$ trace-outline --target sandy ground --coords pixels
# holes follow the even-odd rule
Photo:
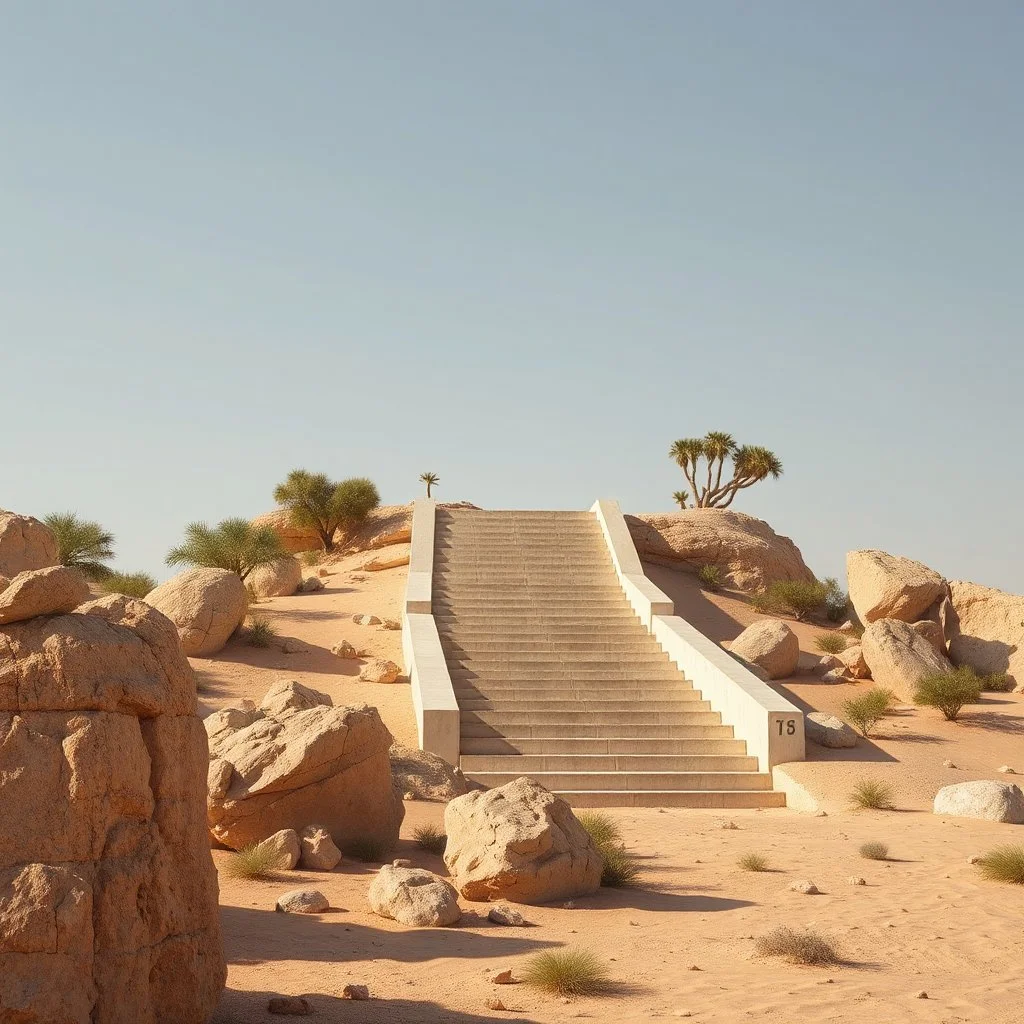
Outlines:
[[[464,903],[464,921],[450,929],[409,929],[370,914],[365,895],[374,867],[347,861],[331,873],[292,872],[272,882],[240,882],[221,874],[221,904],[230,977],[214,1024],[272,1020],[265,1008],[271,994],[306,995],[321,1021],[464,1023],[488,1021],[644,1021],[666,1017],[701,1022],[992,1022],[1024,1022],[1024,889],[984,882],[966,859],[1003,842],[1024,842],[1024,828],[933,816],[928,810],[934,790],[950,781],[997,776],[992,769],[1006,763],[1024,772],[1024,703],[1019,695],[996,695],[966,712],[962,725],[944,723],[935,711],[902,710],[855,750],[827,752],[808,744],[809,760],[792,770],[829,810],[823,818],[784,810],[719,812],[680,809],[611,811],[644,867],[642,887],[579,898],[573,910],[557,905],[525,909],[532,928],[506,928],[486,922],[486,906]],[[234,642],[213,660],[195,660],[205,712],[237,696],[259,697],[278,678],[300,679],[342,701],[374,703],[398,740],[416,742],[407,683],[384,686],[357,682],[358,663],[339,661],[328,650],[342,638],[400,663],[400,634],[352,624],[351,615],[362,612],[397,618],[406,569],[358,572],[372,554],[362,553],[330,566],[324,592],[262,602],[257,610],[309,649],[291,656]],[[497,987],[489,979],[508,967],[516,974],[535,951],[579,946],[606,960],[615,986],[605,996],[566,1002],[519,985]],[[738,596],[703,593],[687,575],[651,566],[650,574],[677,602],[678,611],[716,639],[729,640],[757,617]],[[779,924],[812,928],[835,941],[844,962],[831,968],[798,967],[754,955],[754,939]],[[885,778],[897,791],[898,812],[853,812],[844,807],[851,782],[866,776]],[[443,805],[409,802],[398,855],[444,874],[442,859],[419,851],[410,839],[415,826],[442,821]],[[828,686],[802,674],[780,687],[805,708],[835,710],[855,686]],[[309,882],[327,894],[333,910],[310,918],[273,913],[280,892]],[[869,838],[888,842],[892,861],[864,861],[856,849]],[[767,855],[771,871],[754,875],[736,867],[738,857],[753,850]],[[352,1002],[339,998],[345,984],[368,984],[372,1001]],[[787,890],[791,880],[813,879],[823,894],[809,897]],[[793,624],[809,653],[820,627]],[[493,1011],[484,1004],[497,996],[509,1010]],[[214,850],[219,868],[233,855]],[[948,757],[960,767],[941,768]]]

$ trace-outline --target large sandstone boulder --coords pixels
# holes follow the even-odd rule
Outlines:
[[[1024,825],[1024,792],[1016,785],[995,781],[981,780],[946,786],[939,790],[934,800],[933,813]]]
[[[730,652],[749,664],[757,665],[765,671],[770,679],[781,679],[789,677],[796,672],[800,654],[798,637],[784,621],[769,618],[758,621],[747,627],[730,645]]]
[[[295,526],[291,521],[291,514],[288,509],[279,508],[254,518],[251,522],[253,526],[262,527],[271,526],[278,535],[284,550],[292,554],[323,548],[321,539],[316,530],[308,527]]]
[[[290,555],[252,570],[244,582],[255,594],[257,598],[264,599],[282,596],[290,596],[297,592],[303,582],[302,568],[298,560]]]
[[[1018,691],[1024,691],[1024,596],[1010,594],[996,589],[962,581],[954,581],[949,585],[953,611],[948,652],[954,664],[969,666],[981,674],[1005,673],[1013,679]]]
[[[880,550],[867,549],[851,551],[847,554],[847,571],[850,600],[860,620],[865,626],[880,619],[896,619],[907,622],[913,622],[926,617],[925,613],[946,594],[946,583],[940,575],[921,563],[904,557],[892,555]]]
[[[238,575],[228,570],[204,567],[187,570],[173,577],[149,593],[145,600],[169,618],[177,627],[183,650],[189,657],[207,657],[221,650],[231,635],[242,622],[247,612],[248,600],[244,585]]]
[[[330,697],[296,682],[281,682],[267,692],[260,705],[237,704],[212,715],[205,722],[210,740],[208,819],[212,836],[233,850],[261,840],[282,829],[293,829],[301,834],[313,822],[326,830],[343,849],[348,841],[366,838],[394,846],[404,814],[404,804],[393,786],[388,752],[393,739],[374,707],[334,707]]]
[[[537,903],[596,891],[600,884],[604,861],[590,837],[575,818],[568,803],[529,778],[522,777],[503,786],[483,792],[473,792],[449,802],[444,819],[447,840],[444,859],[456,887],[465,899],[482,901],[502,899],[519,903]]]
[[[118,594],[81,605],[74,614],[36,618],[0,627],[0,1018],[12,1024],[122,1024],[132,1022],[203,1024],[215,1009],[226,975],[220,940],[217,885],[205,822],[206,737],[196,714],[195,682],[172,623],[148,605]]]
[[[737,587],[750,591],[762,590],[776,580],[796,580],[814,583],[815,576],[806,565],[797,546],[787,537],[776,534],[766,522],[730,509],[686,509],[675,513],[661,513],[624,516],[641,560],[696,572],[705,564],[718,565]]]
[[[22,621],[41,615],[70,612],[89,597],[90,591],[85,579],[76,570],[59,565],[42,569],[22,572],[15,576],[0,593],[0,624]]]
[[[927,675],[952,671],[952,665],[946,657],[938,652],[930,641],[915,630],[911,624],[893,619],[880,619],[866,627],[861,642],[863,656],[875,683],[880,687],[890,689],[903,701],[912,702],[918,682]]]
[[[447,802],[468,792],[470,787],[461,770],[434,754],[415,748],[408,747],[395,743],[389,751],[392,773],[396,786],[403,794],[410,794],[418,799],[432,801]]]
[[[445,879],[421,868],[383,865],[369,887],[367,896],[372,910],[378,915],[412,927],[438,927],[454,924],[461,918],[456,889]]]
[[[22,572],[40,569],[58,564],[59,558],[58,543],[52,531],[42,522],[32,517],[17,514],[0,509],[0,576],[11,578]]]
[[[821,746],[829,748],[851,748],[856,746],[858,742],[857,734],[847,723],[836,717],[826,713],[812,712],[805,715],[805,733],[807,739]]]

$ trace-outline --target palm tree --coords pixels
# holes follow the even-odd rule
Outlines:
[[[49,514],[43,520],[57,538],[60,564],[78,569],[89,580],[98,581],[112,571],[104,563],[114,558],[114,536],[97,522],[80,519],[75,512]]]
[[[425,472],[420,475],[419,480],[426,484],[426,496],[429,500],[431,496],[431,487],[439,483],[439,477],[434,472]]]
[[[684,438],[676,441],[670,446],[669,456],[678,464],[691,488],[695,507],[729,507],[739,491],[770,477],[778,479],[782,472],[782,461],[766,447],[752,445],[738,446],[731,434],[713,430],[702,438]],[[732,478],[722,482],[724,466],[727,459],[732,459]],[[679,491],[673,497],[679,502]],[[706,465],[700,465],[702,458]]]
[[[368,478],[351,478],[338,482],[331,481],[324,473],[310,473],[301,468],[290,472],[284,483],[278,485],[273,492],[274,500],[289,509],[292,523],[297,526],[310,528],[318,533],[325,552],[333,549],[335,532],[340,528],[350,530],[361,523],[371,511],[380,505],[380,496],[376,487]]]
[[[673,492],[673,500],[678,504],[681,509],[686,509],[689,498],[689,492],[681,490]]]
[[[287,556],[278,533],[270,526],[259,527],[242,518],[229,518],[212,528],[201,522],[190,523],[185,529],[185,543],[169,551],[166,560],[167,565],[185,564],[226,569],[237,573],[243,582],[254,568]]]

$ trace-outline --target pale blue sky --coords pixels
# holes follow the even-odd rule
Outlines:
[[[409,501],[425,468],[441,474],[440,498],[496,507],[586,507],[598,496],[617,497],[627,511],[668,509],[682,476],[666,457],[672,439],[720,428],[778,451],[784,478],[744,492],[735,505],[793,536],[818,574],[840,573],[847,548],[875,546],[923,559],[945,574],[1024,591],[1021,452],[1024,8],[1017,0],[969,2],[600,2],[593,0],[50,3],[6,3],[0,36],[0,335],[4,447],[0,448],[0,505],[40,515],[69,507],[116,532],[120,567],[167,575],[161,561],[188,521],[265,511],[274,485],[293,466],[375,478],[386,502]]]

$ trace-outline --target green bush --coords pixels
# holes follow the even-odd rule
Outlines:
[[[826,590],[823,606],[824,613],[827,620],[834,623],[842,622],[847,616],[850,606],[849,595],[841,589],[835,578],[827,578],[824,582]]]
[[[888,859],[889,850],[887,844],[879,841],[870,841],[862,844],[859,848],[860,856],[866,859],[884,861]]]
[[[768,870],[768,860],[764,855],[754,852],[749,852],[738,859],[738,866],[744,870],[752,872],[764,872]]]
[[[722,579],[721,570],[719,566],[712,564],[705,564],[699,569],[698,576],[703,586],[712,591],[716,591],[721,587]]]
[[[970,668],[959,668],[949,672],[931,674],[920,680],[915,691],[914,698],[915,704],[938,709],[948,721],[956,721],[964,705],[976,703],[980,700],[981,682],[976,674]]]
[[[785,926],[780,926],[756,941],[755,950],[760,955],[781,957],[792,963],[816,966],[836,964],[839,959],[836,949],[827,939],[810,930],[799,931]]]
[[[225,569],[236,573],[244,581],[254,568],[273,562],[286,556],[279,535],[269,526],[258,527],[242,517],[222,520],[215,528],[199,521],[186,526],[184,543],[168,552],[166,563],[172,566],[181,564]]]
[[[113,594],[118,594],[141,599],[146,597],[157,585],[156,579],[144,572],[130,573],[116,572],[110,571],[99,580],[99,587],[104,593]]]
[[[446,834],[435,826],[430,824],[417,827],[414,831],[413,838],[419,848],[438,855],[443,854],[446,846],[447,838]]]
[[[625,848],[618,826],[610,816],[600,812],[584,811],[577,814],[577,820],[588,833],[604,860],[601,883],[605,887],[623,888],[636,884],[640,875],[639,862]]]
[[[527,983],[547,992],[565,997],[598,994],[608,986],[608,972],[603,963],[591,952],[584,950],[558,950],[539,953],[530,958],[523,973],[523,978]]]
[[[891,691],[880,688],[872,688],[866,692],[843,702],[844,717],[850,722],[866,737],[870,736],[872,730],[879,720],[887,713],[891,706],[894,698]]]
[[[982,858],[979,866],[984,877],[989,880],[1020,885],[1024,885],[1024,846],[1016,845],[1007,845],[996,848]]]
[[[818,650],[824,653],[835,655],[845,651],[848,646],[848,642],[845,636],[837,632],[833,631],[820,634],[815,638],[815,645]]]
[[[308,567],[314,567],[320,564],[325,554],[324,550],[312,550],[301,553],[301,562]]]
[[[866,779],[858,782],[850,794],[850,800],[852,807],[860,809],[891,810],[895,809],[893,789],[888,785],[879,781]]]
[[[982,692],[998,692],[1000,693],[1011,692],[1015,689],[1015,682],[1013,678],[1004,673],[992,673],[979,677]]]
[[[379,506],[380,498],[376,486],[367,478],[350,478],[336,483],[322,473],[310,473],[302,468],[290,472],[286,480],[274,489],[274,499],[289,510],[292,525],[315,530],[325,551],[333,550],[336,532],[340,529],[347,532],[352,530],[365,520],[371,511]]]
[[[751,609],[759,614],[770,614],[773,610],[769,597],[764,590],[755,594],[751,595],[750,600]]]
[[[794,580],[780,580],[772,583],[767,589],[766,596],[772,609],[788,614],[799,621],[804,621],[821,608],[827,599],[829,591],[826,584],[819,582],[810,582]]]

